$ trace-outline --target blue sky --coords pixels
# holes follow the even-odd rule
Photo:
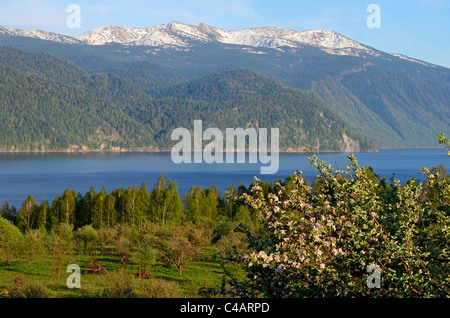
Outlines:
[[[175,21],[191,24],[196,24],[202,22],[228,30],[252,27],[271,26],[287,28],[300,31],[315,29],[326,29],[336,31],[366,45],[388,52],[403,54],[450,68],[450,0],[326,0],[322,1],[284,0],[271,1],[267,0],[182,0],[178,1],[110,0],[89,1],[85,0],[1,0],[0,5],[0,25],[25,29],[37,29],[75,36],[91,29],[106,25],[115,25],[127,27],[149,27]],[[81,29],[71,29],[67,27],[66,20],[69,15],[66,11],[68,4],[78,4],[81,9]],[[381,10],[381,28],[368,28],[366,22],[370,14],[366,10],[370,4],[378,4]]]

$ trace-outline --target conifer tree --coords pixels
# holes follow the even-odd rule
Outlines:
[[[25,231],[29,230],[34,228],[36,224],[38,212],[38,206],[35,201],[33,197],[29,195],[22,205],[17,215],[17,224],[19,228]]]
[[[47,201],[48,200],[44,200],[39,207],[38,211],[37,226],[38,229],[45,229],[46,231],[50,230],[50,220],[49,222],[50,216],[50,207]]]
[[[106,203],[107,193],[105,187],[103,186],[101,190],[96,197],[94,205],[93,218],[92,226],[93,224],[94,228],[102,228],[106,225],[104,225],[105,221]]]
[[[66,189],[63,194],[63,195],[61,199],[61,216],[60,221],[67,224],[73,224],[74,222],[75,213],[76,201],[76,196],[75,192],[70,190],[71,189]]]

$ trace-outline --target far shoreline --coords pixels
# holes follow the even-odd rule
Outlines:
[[[109,154],[132,153],[141,153],[158,154],[171,153],[171,149],[157,149],[153,150],[149,149],[121,149],[119,150],[0,150],[0,154],[92,154],[96,153],[101,154]],[[330,150],[316,151],[312,150],[308,151],[305,151],[286,149],[281,150],[277,153],[282,154],[315,154],[338,153],[373,153],[378,152],[381,150],[390,150],[427,149],[441,149],[441,147],[402,147],[400,148],[394,147],[390,148],[382,148],[370,150]],[[240,153],[240,151],[233,150],[234,153]],[[252,153],[254,152],[245,151],[245,153]],[[224,150],[224,154],[226,153]]]

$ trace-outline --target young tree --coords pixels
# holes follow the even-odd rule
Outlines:
[[[126,223],[126,202],[124,198],[124,192],[122,188],[120,188],[112,191],[111,195],[113,195],[115,199],[115,205],[116,219],[118,224],[125,225]]]
[[[96,241],[99,247],[100,247],[102,257],[104,254],[104,250],[106,246],[112,244],[114,240],[115,235],[115,231],[111,228],[107,227],[108,228],[102,228],[98,230],[97,231]]]
[[[139,211],[139,222],[138,220],[139,226],[139,230],[141,230],[143,225],[144,225],[148,217],[148,212],[150,208],[150,195],[148,191],[147,187],[145,183],[143,183],[140,188],[139,191],[138,195]]]
[[[60,277],[61,273],[62,264],[64,260],[69,264],[72,262],[72,258],[74,246],[73,227],[72,225],[65,223],[60,223],[52,229],[48,236],[46,237],[45,244],[50,255],[54,256],[55,260],[55,270],[58,277]]]
[[[37,222],[38,210],[38,206],[35,201],[33,197],[29,195],[22,205],[17,215],[17,223],[18,227],[24,231],[34,228]]]
[[[125,214],[126,222],[129,226],[133,227],[137,224],[140,219],[140,215],[141,211],[140,203],[139,192],[136,185],[125,190],[124,194],[125,206]]]
[[[170,231],[170,235],[163,237],[160,243],[159,250],[160,254],[167,266],[175,264],[181,277],[182,273],[182,267],[190,260],[191,260],[194,254],[194,249],[185,232],[182,227],[171,227]]]
[[[144,239],[138,244],[137,249],[135,256],[135,260],[139,266],[139,271],[138,276],[142,278],[143,277],[150,277],[150,267],[156,263],[156,258],[157,252],[152,246],[151,240]]]
[[[28,262],[28,266],[30,269],[32,264],[38,256],[43,256],[45,253],[44,237],[43,233],[38,230],[27,230],[24,236],[24,254],[26,255]]]
[[[74,191],[69,190],[71,189],[66,189],[63,194],[60,204],[61,209],[60,213],[60,222],[62,222],[68,224],[74,224],[76,201],[77,193]]]
[[[50,229],[50,207],[47,201],[45,199],[39,207],[38,211],[37,224],[37,228],[42,230],[49,231]]]
[[[115,225],[117,221],[116,208],[115,209],[116,202],[116,198],[113,193],[106,196],[106,211],[105,209],[106,217],[105,219],[106,227],[110,228],[114,226]]]
[[[57,194],[51,205],[51,207],[49,211],[49,229],[52,229],[56,227],[61,222],[61,218],[60,217],[62,213],[61,202],[61,198],[59,194]]]
[[[123,270],[123,268],[129,259],[131,252],[132,244],[131,246],[131,241],[126,237],[122,235],[121,235],[116,239],[115,243],[116,251],[121,260],[122,268]]]
[[[212,186],[211,189],[202,189],[199,187],[192,187],[184,200],[185,207],[186,220],[196,223],[198,220],[203,219],[215,220],[217,216],[218,212],[219,197],[219,193],[218,189],[214,186]]]
[[[192,248],[192,252],[195,258],[197,258],[199,254],[200,249],[211,244],[212,237],[214,232],[210,230],[205,226],[200,226],[187,223],[183,225],[186,237]]]
[[[88,244],[95,241],[97,237],[97,231],[90,225],[86,225],[81,228],[78,229],[75,233],[75,238],[78,240],[82,241],[84,244],[84,253],[87,253]]]
[[[188,193],[185,194],[185,197],[183,201],[185,207],[184,212],[185,210],[186,221],[188,221],[195,222],[195,221],[200,215],[201,208],[202,204],[202,196],[203,192],[201,187],[191,187]]]
[[[103,186],[100,192],[97,194],[94,205],[93,217],[93,221],[92,224],[94,228],[100,229],[104,227],[105,221],[105,217],[107,209],[107,203],[106,201],[107,197],[107,193],[105,187]]]
[[[92,185],[90,189],[84,196],[80,196],[77,204],[76,211],[76,222],[74,223],[76,227],[83,227],[81,226],[92,224],[95,212],[95,206],[97,195],[95,189]]]
[[[236,187],[235,184],[231,184],[233,185],[228,186],[225,191],[223,196],[224,197],[219,200],[220,212],[228,218],[231,219],[234,217],[236,211],[236,205],[233,198],[237,195]]]
[[[85,198],[85,220],[86,224],[92,224],[95,207],[95,203],[97,196],[97,194],[94,187],[92,185],[88,193],[86,193]]]
[[[247,206],[241,205],[238,208],[234,218],[235,221],[246,225],[249,226],[250,226],[253,224],[249,208]]]

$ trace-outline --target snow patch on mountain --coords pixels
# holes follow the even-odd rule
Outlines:
[[[434,66],[428,63],[418,60],[414,59],[404,55],[396,53],[390,53],[390,55],[412,62],[420,64],[426,66],[430,66],[434,67]]]
[[[146,29],[130,28],[124,28],[116,26],[105,26],[92,30],[88,31],[82,35],[76,38],[79,40],[87,44],[94,45],[102,45],[111,43],[115,43],[124,44],[138,40],[147,34]]]
[[[4,34],[12,36],[28,37],[33,38],[52,41],[61,43],[74,44],[79,44],[83,42],[72,37],[44,31],[38,30],[23,30],[19,29],[0,26],[0,34]]]
[[[75,44],[102,45],[114,43],[131,46],[146,46],[161,49],[172,49],[185,51],[199,43],[217,43],[247,47],[272,49],[283,51],[287,48],[298,49],[307,45],[317,47],[329,54],[359,56],[363,54],[378,56],[379,52],[350,39],[334,31],[321,30],[303,31],[303,32],[273,27],[265,27],[236,30],[225,30],[202,23],[191,25],[178,22],[170,23],[148,28],[138,28],[111,26],[106,26],[91,30],[75,38],[58,34],[36,30],[29,31],[4,27],[0,27],[0,33],[16,36],[30,37],[64,43]],[[246,50],[247,52],[255,54],[258,50]]]
[[[300,48],[306,45],[310,45],[318,47],[330,54],[359,56],[361,52],[372,55],[379,55],[374,50],[333,31],[321,30],[306,31],[302,32],[272,27],[253,28],[228,31],[201,23],[196,25],[190,25],[177,22],[173,22],[150,28],[121,28],[112,26],[104,27],[89,31],[78,37],[79,40],[92,45],[101,45],[109,43],[116,43],[129,45],[150,46],[167,48],[180,47],[188,48],[198,42],[215,42],[224,44],[246,46],[281,50],[285,47]]]

